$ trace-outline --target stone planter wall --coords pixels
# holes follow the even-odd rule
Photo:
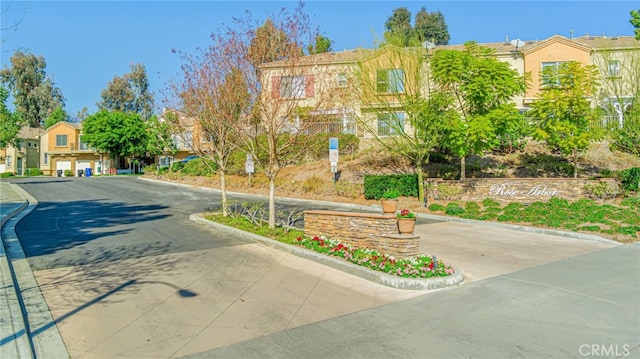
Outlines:
[[[338,240],[358,248],[367,248],[399,258],[418,255],[419,250],[419,236],[413,235],[401,235],[398,231],[396,214],[379,214],[316,210],[306,210],[304,214],[304,234],[309,237],[320,236]]]
[[[446,200],[479,201],[489,198],[504,202],[512,202],[529,203],[548,200],[553,197],[557,197],[569,200],[576,200],[587,197],[586,187],[597,185],[601,182],[605,183],[614,193],[618,185],[616,179],[602,179],[596,180],[565,178],[492,178],[487,179],[443,180],[429,180],[428,198]]]

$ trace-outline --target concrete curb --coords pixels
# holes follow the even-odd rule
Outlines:
[[[305,248],[293,245],[283,243],[264,237],[205,219],[202,213],[190,215],[189,219],[195,222],[200,223],[219,230],[239,235],[267,245],[271,247],[328,266],[373,282],[398,289],[415,290],[428,290],[439,289],[452,286],[460,285],[464,280],[463,274],[456,268],[454,274],[446,277],[441,277],[424,279],[420,278],[406,278],[390,275],[382,272],[369,269],[346,261],[341,259],[314,252]]]
[[[25,199],[25,205],[20,213],[16,212],[10,219],[7,215],[6,226],[3,230],[3,240],[7,253],[7,257],[11,258],[16,283],[14,285],[25,309],[26,334],[30,337],[35,357],[66,358],[70,357],[56,324],[32,271],[15,231],[16,224],[36,207],[38,203],[31,195],[18,186],[12,185],[13,190]]]
[[[416,213],[419,218],[429,219],[462,223],[495,228],[514,230],[523,232],[550,235],[571,239],[601,242],[610,244],[621,245],[622,243],[596,235],[534,227],[496,222],[466,219],[451,216]],[[379,206],[367,206],[336,202],[322,201],[285,197],[280,197],[276,196],[276,199],[286,200],[292,202],[322,204],[369,211],[379,211]],[[189,188],[194,188],[217,193],[222,192],[217,189],[206,187],[189,185],[167,181],[139,177],[139,179]],[[228,194],[240,196],[252,196],[265,199],[269,196],[226,191]]]

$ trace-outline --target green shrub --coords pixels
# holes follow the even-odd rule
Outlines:
[[[148,174],[156,173],[157,171],[157,169],[155,165],[147,165],[143,167],[143,173]]]
[[[638,196],[633,196],[624,198],[621,203],[622,205],[630,207],[639,207],[640,209],[640,195],[636,195]]]
[[[64,170],[64,176],[67,177],[72,177],[73,175],[73,171],[69,170]]]
[[[182,162],[173,162],[171,166],[171,171],[174,172],[180,171],[184,166],[184,163]]]
[[[454,202],[449,202],[446,207],[445,214],[459,216],[457,215],[461,215],[465,213],[465,209],[461,207],[460,206],[460,205]]]
[[[210,176],[214,175],[217,171],[218,167],[214,161],[200,157],[192,160],[186,163],[182,166],[181,173],[185,175],[196,176]]]
[[[364,194],[366,199],[378,199],[382,198],[384,193],[389,189],[394,189],[399,192],[399,196],[418,197],[418,187],[417,174],[395,174],[391,175],[364,175]]]
[[[500,203],[496,201],[491,198],[485,198],[482,202],[483,206],[486,207],[500,207]]]
[[[25,170],[25,174],[29,176],[39,176],[43,175],[43,172],[38,168],[28,168]]]
[[[443,212],[445,211],[445,207],[443,205],[439,204],[432,204],[428,206],[428,210],[434,212]]]
[[[5,173],[0,173],[0,178],[4,178],[13,177],[14,175],[13,173],[9,172],[3,172]]]
[[[625,190],[632,191],[640,191],[640,167],[635,167],[620,171],[619,173],[622,184],[622,186]]]

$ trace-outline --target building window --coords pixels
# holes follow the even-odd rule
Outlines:
[[[283,76],[280,80],[280,98],[305,98],[305,76]]]
[[[56,135],[56,147],[66,147],[68,143],[67,142],[67,135],[65,134],[61,135]]]
[[[564,61],[560,62],[542,62],[542,74],[541,78],[542,84],[542,88],[553,87],[559,87],[563,83],[563,79],[561,77],[560,71],[564,64],[566,64],[569,62]]]
[[[344,73],[338,73],[336,79],[338,88],[339,87],[346,87],[347,85],[347,75]]]
[[[378,136],[390,136],[399,134],[404,133],[404,127],[405,113],[384,113],[378,115]]]
[[[12,165],[12,156],[6,156],[6,165],[7,167],[11,167]]]
[[[404,71],[401,69],[387,69],[385,70],[378,70],[376,79],[377,83],[377,92],[382,93],[402,93],[405,91],[404,80]]]
[[[44,153],[43,160],[43,162],[45,165],[48,164],[48,153]]]
[[[619,77],[620,75],[620,62],[617,60],[612,60],[608,62],[608,71],[609,77]]]
[[[38,147],[38,143],[33,143],[33,147],[36,148]]]

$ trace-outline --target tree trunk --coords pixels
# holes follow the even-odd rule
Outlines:
[[[269,226],[270,230],[275,228],[275,178],[271,177],[269,177]]]
[[[461,166],[460,170],[461,174],[460,179],[463,180],[465,179],[466,161],[466,156],[461,156],[460,158]]]
[[[573,152],[573,156],[574,164],[573,162],[574,175],[574,179],[577,179],[578,177],[578,158],[576,150],[574,148]]]
[[[227,217],[229,213],[228,212],[228,203],[226,191],[226,178],[225,171],[221,169],[220,172],[220,181],[221,197],[221,201],[222,213],[223,217]]]
[[[418,192],[419,202],[424,204],[425,202],[424,184],[423,177],[422,167],[422,163],[420,160],[420,162],[416,164],[416,168],[418,181]]]

